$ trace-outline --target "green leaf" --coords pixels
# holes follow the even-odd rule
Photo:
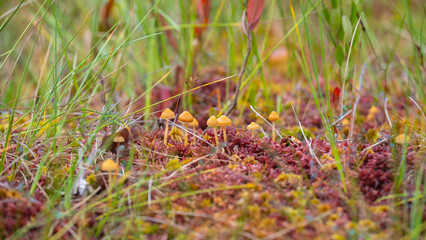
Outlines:
[[[343,29],[346,39],[350,39],[352,34],[352,26],[349,18],[345,15],[343,16],[342,17],[342,25]]]
[[[331,11],[330,18],[330,22],[331,28],[335,30],[338,29],[341,23],[341,13],[339,9],[334,9]]]
[[[344,52],[341,46],[339,44],[336,48],[336,59],[340,67],[342,65],[344,58]]]
[[[323,15],[325,20],[329,25],[330,23],[330,14],[327,7],[324,7],[323,10]]]
[[[354,3],[356,2],[352,2],[351,11],[350,18],[351,22],[356,22],[358,18],[357,14],[358,12],[358,8],[356,4]]]

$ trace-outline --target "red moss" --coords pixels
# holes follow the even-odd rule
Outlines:
[[[360,167],[359,166],[358,177],[359,185],[360,189],[368,201],[372,202],[383,196],[388,195],[392,187],[393,181],[393,166],[394,166],[392,157],[390,147],[383,145],[379,145],[372,148],[373,152],[367,154],[364,159]]]
[[[18,229],[23,227],[33,220],[35,216],[39,213],[42,207],[41,203],[37,201],[28,199],[28,198],[21,196],[21,194],[13,190],[2,187],[0,187],[0,229],[3,229],[0,232],[0,238],[5,238],[10,236]]]

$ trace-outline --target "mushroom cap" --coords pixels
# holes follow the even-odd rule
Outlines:
[[[346,119],[343,119],[341,123],[342,123],[342,125],[346,127],[347,126],[349,126],[350,122],[349,120],[345,118]]]
[[[227,116],[224,115],[221,115],[217,120],[219,126],[227,126],[232,124],[231,118],[230,120]]]
[[[403,142],[407,142],[407,144],[410,140],[410,137],[409,136],[404,134],[403,132],[402,134],[398,135],[395,140],[396,143],[402,145],[405,143]]]
[[[199,126],[199,123],[198,122],[194,117],[193,120],[189,125],[189,126],[193,126],[194,127]]]
[[[107,172],[118,171],[119,168],[117,164],[112,159],[108,159],[103,162],[102,162],[101,166],[101,170]]]
[[[368,112],[370,114],[375,114],[380,112],[380,111],[377,107],[373,105],[374,106],[371,106]]]
[[[260,129],[260,127],[257,123],[253,122],[251,122],[247,127],[248,130],[255,130]]]
[[[278,114],[274,111],[272,111],[269,116],[268,118],[269,120],[274,122],[275,121],[279,120],[280,118]]]
[[[114,135],[113,142],[117,143],[121,143],[125,142],[125,139],[122,135],[118,134],[115,136]]]
[[[186,123],[190,123],[192,122],[194,118],[193,117],[188,111],[185,111],[181,113],[178,118],[179,122]]]
[[[207,121],[207,125],[213,127],[217,126],[218,124],[217,118],[215,116],[211,116]]]
[[[168,108],[166,108],[161,114],[160,119],[171,119],[175,117],[175,115],[173,111],[172,111]]]

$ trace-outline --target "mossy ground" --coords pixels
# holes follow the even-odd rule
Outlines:
[[[73,238],[72,232],[60,232],[71,222],[72,229],[86,236],[106,237],[111,236],[145,236],[151,239],[159,239],[163,237],[201,239],[209,238],[228,239],[233,237],[277,239],[286,238],[325,238],[344,239],[358,237],[371,239],[400,238],[405,234],[394,218],[407,218],[404,207],[411,208],[411,202],[401,205],[401,198],[388,196],[399,192],[395,185],[403,149],[401,144],[394,142],[398,132],[388,128],[381,109],[368,121],[354,127],[353,142],[347,139],[349,131],[348,121],[341,120],[337,125],[337,145],[346,178],[346,191],[343,187],[330,144],[321,135],[321,123],[314,122],[315,116],[301,117],[305,136],[310,136],[309,145],[303,138],[300,128],[288,120],[292,110],[288,109],[282,113],[284,119],[276,125],[282,136],[273,142],[270,136],[271,126],[262,123],[263,130],[251,137],[252,132],[238,126],[257,119],[250,118],[226,128],[228,141],[224,143],[222,130],[218,130],[220,143],[217,149],[212,128],[189,131],[189,143],[186,147],[183,142],[184,131],[173,123],[167,146],[163,141],[164,132],[162,120],[156,120],[155,129],[137,124],[125,128],[117,133],[126,137],[126,142],[106,145],[106,138],[113,133],[108,126],[98,137],[99,142],[93,145],[94,151],[100,151],[92,162],[82,164],[75,173],[75,177],[80,176],[87,185],[82,192],[75,192],[72,196],[71,212],[60,208],[55,211],[64,215],[49,228],[52,235],[59,234],[67,238]],[[1,210],[0,225],[4,230],[2,237],[9,236],[29,223],[30,229],[25,236],[36,237],[47,228],[41,223],[53,213],[47,205],[61,202],[61,199],[49,199],[49,194],[60,189],[58,185],[73,166],[66,163],[75,153],[72,148],[54,161],[63,165],[52,164],[44,168],[35,193],[29,197],[26,193],[34,180],[26,168],[38,162],[34,159],[25,159],[22,164],[6,169],[6,174],[17,173],[11,182],[5,177],[1,187]],[[426,170],[422,164],[422,136],[410,132],[406,156],[406,173],[400,187],[405,198],[411,199],[416,186],[414,173]],[[119,173],[110,179],[107,173],[100,171],[100,163],[107,158],[115,159],[120,165]],[[7,165],[20,154],[13,147],[8,150]],[[363,103],[358,111],[368,114],[372,104]],[[33,149],[40,155],[45,154],[44,149]],[[370,131],[377,131],[373,140]],[[426,217],[424,209],[421,217]]]
[[[46,0],[22,1],[0,1],[0,239],[357,239],[420,239],[426,236],[425,154],[426,150],[426,73],[425,60],[426,18],[424,1],[313,0],[297,1],[266,0],[264,9],[262,0],[227,1],[223,0],[161,0],[139,1],[89,0],[58,1]],[[189,129],[189,145],[184,144],[184,125],[171,118],[168,144],[163,141],[165,122],[158,117],[165,108],[171,108],[176,115],[188,110],[200,122],[194,133]],[[236,106],[228,116],[234,124],[225,128],[228,141],[224,142],[222,129],[218,129],[220,144],[216,147],[214,131],[205,124],[211,115],[218,117],[232,108]],[[266,120],[271,111],[277,111],[281,119],[276,122],[278,140],[272,141],[271,126]],[[253,134],[245,128],[254,121],[262,127]],[[113,171],[103,172],[100,165],[108,158]]]

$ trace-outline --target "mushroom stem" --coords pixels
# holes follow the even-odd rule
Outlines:
[[[251,137],[253,138],[254,136],[254,132],[255,130],[253,128]]]
[[[169,122],[167,119],[166,122],[165,132],[164,139],[164,145],[167,145],[168,140],[168,136]]]
[[[275,121],[273,122],[272,137],[272,141],[275,142],[276,135],[275,128]]]
[[[227,127],[223,126],[223,132],[224,142],[227,142],[226,132],[226,128]]]
[[[112,193],[111,183],[112,181],[112,172],[108,172],[108,197],[109,198],[108,202],[108,206],[111,207],[112,203],[111,193]]]
[[[188,144],[188,137],[187,128],[188,124],[186,123],[183,125],[185,126],[184,139],[184,146],[187,146]]]
[[[216,128],[217,127],[213,127],[215,138],[216,143],[216,147],[219,147],[219,142],[217,133]]]

